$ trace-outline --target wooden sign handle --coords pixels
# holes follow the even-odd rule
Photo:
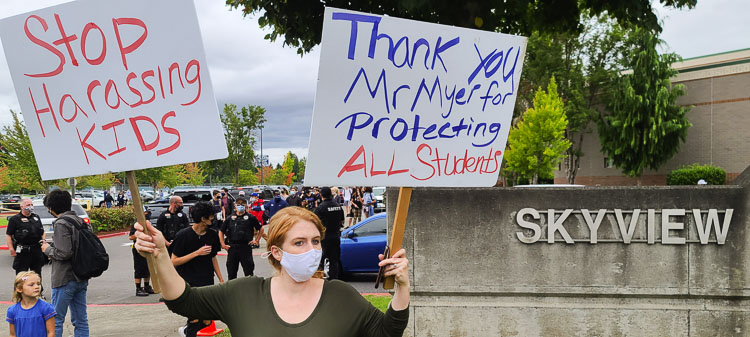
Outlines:
[[[390,256],[386,256],[386,258],[392,257],[397,252],[401,249],[402,245],[406,221],[408,213],[412,189],[411,187],[400,187],[392,231],[387,251]],[[383,289],[394,289],[395,280],[393,276],[390,276],[385,279]]]
[[[143,206],[134,171],[126,171],[126,175],[128,182],[128,186],[131,193],[134,212],[138,223],[142,225],[144,234],[148,234],[148,229],[146,225],[147,220],[144,213]],[[149,253],[146,257],[149,271],[151,278],[151,284],[155,293],[160,293],[160,285],[158,275],[158,271],[154,260],[154,256]]]

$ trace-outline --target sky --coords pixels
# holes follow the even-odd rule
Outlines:
[[[307,154],[319,58],[319,47],[302,57],[297,54],[295,48],[284,47],[281,42],[272,43],[262,38],[269,32],[260,28],[255,17],[243,17],[239,10],[229,10],[222,0],[195,0],[200,26],[213,87],[219,109],[228,103],[239,106],[260,105],[266,109],[266,121],[263,133],[263,152],[273,164],[280,163],[285,153],[291,151],[303,158]],[[662,19],[663,32],[661,37],[667,44],[663,50],[675,52],[685,58],[741,49],[750,48],[750,21],[746,18],[750,10],[750,0],[699,0],[696,8],[689,10],[666,9],[656,4],[657,15]],[[0,125],[8,125],[11,120],[9,110],[21,111],[9,73],[4,51],[0,55]],[[2,0],[0,4],[0,19],[11,16],[67,2],[66,0]]]

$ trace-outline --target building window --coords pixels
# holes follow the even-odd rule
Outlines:
[[[614,168],[613,159],[612,159],[608,157],[604,157],[604,167],[607,168]]]

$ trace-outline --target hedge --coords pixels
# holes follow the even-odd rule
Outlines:
[[[109,208],[103,207],[90,209],[88,212],[94,232],[104,232],[124,230],[128,230],[136,221],[132,206],[126,206],[121,208]]]
[[[693,165],[684,166],[669,173],[667,177],[667,185],[696,185],[702,178],[707,184],[714,185],[723,185],[726,180],[726,174],[725,170],[719,167],[711,165],[707,165],[691,164]]]

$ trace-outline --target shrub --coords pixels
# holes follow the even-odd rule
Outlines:
[[[95,232],[115,231],[129,229],[136,220],[135,215],[131,206],[127,206],[120,208],[92,208],[88,212],[92,228]]]
[[[726,180],[726,174],[725,170],[719,167],[711,165],[706,165],[692,164],[672,171],[668,174],[667,181],[667,185],[696,185],[699,180],[701,179],[705,180],[707,184],[714,185],[723,185]]]

